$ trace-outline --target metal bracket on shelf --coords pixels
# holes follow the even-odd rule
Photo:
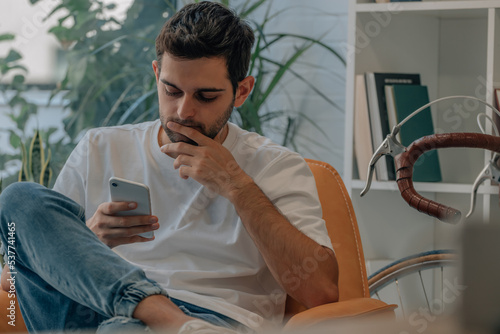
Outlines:
[[[471,193],[471,200],[470,209],[466,216],[467,218],[471,215],[475,208],[476,197],[479,186],[486,180],[490,180],[496,183],[500,183],[500,169],[498,166],[498,162],[500,159],[500,155],[496,153],[493,157],[478,175],[473,185]]]
[[[379,159],[385,155],[389,155],[393,156],[393,157],[406,151],[406,147],[405,147],[396,139],[396,135],[399,131],[399,127],[397,125],[391,133],[387,135],[387,136],[377,149],[370,160],[369,167],[367,174],[367,182],[364,188],[360,194],[361,197],[365,195],[369,190],[371,186],[375,165]]]

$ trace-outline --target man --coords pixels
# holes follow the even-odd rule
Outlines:
[[[159,96],[159,121],[90,130],[71,155],[57,180],[53,191],[31,184],[16,184],[6,189],[0,198],[2,243],[7,246],[10,226],[15,226],[17,287],[21,308],[29,330],[60,330],[64,328],[99,328],[100,332],[150,328],[166,328],[183,333],[220,333],[262,329],[282,322],[286,294],[310,307],[338,300],[337,264],[324,224],[312,174],[300,156],[256,134],[244,131],[228,121],[233,108],[242,105],[253,88],[254,78],[247,75],[254,36],[250,27],[231,11],[217,3],[204,2],[185,6],[165,24],[156,41],[157,59],[153,61]],[[117,213],[135,208],[136,202],[110,202],[107,181],[112,175],[146,184],[151,188],[152,216],[119,217]],[[304,274],[303,264],[314,260],[317,270]],[[145,238],[137,234],[154,230],[155,237]]]

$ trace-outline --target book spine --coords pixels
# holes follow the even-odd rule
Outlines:
[[[356,75],[355,82],[354,120],[354,152],[356,159],[358,175],[360,180],[365,181],[367,180],[367,173],[370,161],[373,154],[372,139],[371,135],[370,122],[365,82],[364,75]],[[377,180],[376,171],[373,178],[373,181]]]
[[[368,99],[368,106],[370,118],[370,122],[372,135],[372,143],[373,151],[375,152],[384,139],[381,120],[379,107],[375,82],[375,76],[373,72],[369,72],[365,74],[366,87]],[[383,181],[389,180],[388,174],[387,169],[388,171],[387,161],[383,156],[375,165],[378,180]]]

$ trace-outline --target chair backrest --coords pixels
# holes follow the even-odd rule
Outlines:
[[[307,162],[315,178],[318,192],[323,211],[323,216],[337,259],[339,267],[339,301],[362,297],[369,297],[369,292],[363,250],[357,222],[351,201],[345,186],[338,172],[330,164],[320,161],[306,159]],[[287,301],[286,314],[289,315],[294,314],[304,309],[295,301],[289,297]]]

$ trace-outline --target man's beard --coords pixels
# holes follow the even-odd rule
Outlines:
[[[194,128],[202,134],[209,138],[214,139],[226,124],[230,117],[232,113],[234,105],[234,98],[230,105],[222,115],[211,125],[205,125],[201,123],[188,120],[184,120],[174,117],[170,117],[166,119],[160,114],[160,119],[163,129],[172,143],[180,142],[184,142],[195,146],[199,146],[196,142],[189,138],[171,130],[167,127],[167,123],[170,121],[186,126]]]

